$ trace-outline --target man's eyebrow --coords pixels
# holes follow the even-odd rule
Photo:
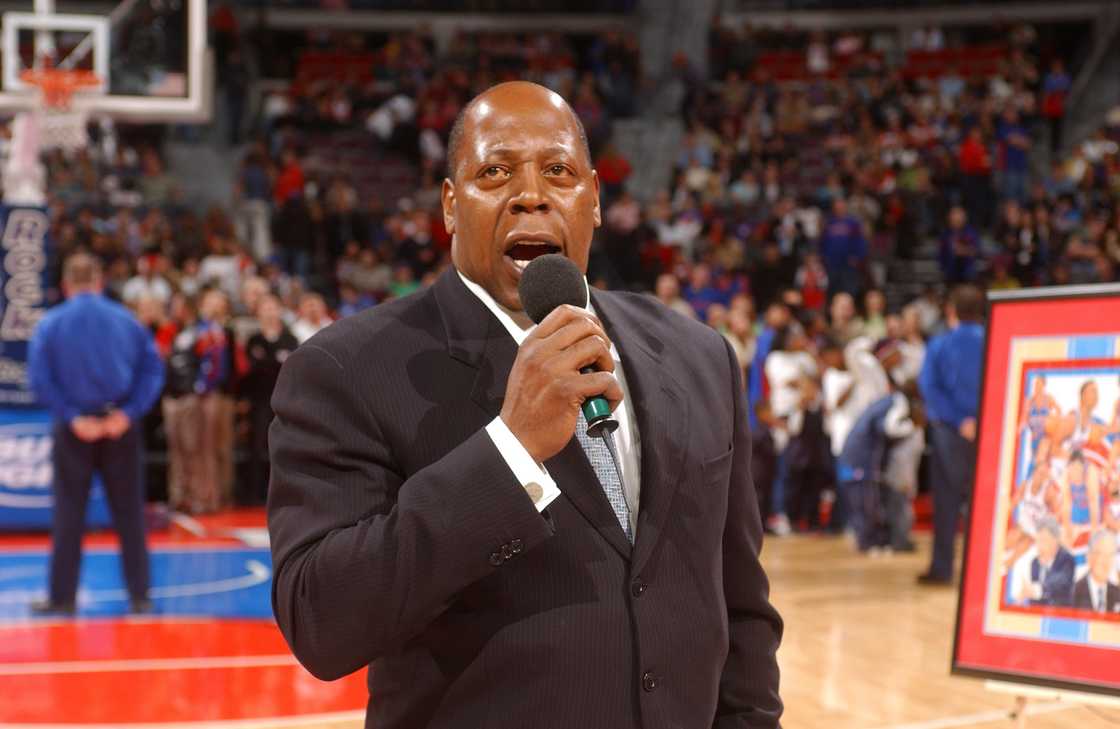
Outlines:
[[[497,158],[504,159],[508,159],[520,157],[524,155],[524,151],[504,146],[498,146],[489,148],[483,150],[482,160]],[[549,147],[541,151],[540,154],[547,157],[557,157],[574,156],[573,150],[558,145]]]

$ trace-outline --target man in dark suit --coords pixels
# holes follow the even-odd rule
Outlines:
[[[1089,542],[1087,559],[1088,573],[1074,584],[1072,592],[1072,604],[1075,609],[1087,610],[1099,613],[1120,613],[1120,588],[1110,581],[1117,553],[1117,537],[1108,529],[1100,529],[1092,535]]]
[[[1074,580],[1076,564],[1074,558],[1060,543],[1061,528],[1056,518],[1051,515],[1047,515],[1040,519],[1035,537],[1037,556],[1031,560],[1029,580],[1023,599],[1031,605],[1040,606],[1068,606],[1070,602],[1070,595]]]
[[[639,295],[591,292],[588,309],[561,306],[534,327],[522,311],[517,286],[526,261],[541,252],[561,252],[585,272],[593,229],[599,224],[598,183],[579,121],[561,97],[535,84],[516,82],[495,86],[468,104],[452,132],[442,202],[455,268],[444,271],[430,289],[337,322],[300,347],[285,363],[275,392],[269,518],[275,569],[272,604],[282,631],[299,660],[320,679],[337,679],[370,664],[367,726],[389,728],[777,728],[781,711],[776,654],[783,624],[768,600],[768,583],[759,561],[762,529],[750,473],[748,417],[734,353],[719,334]],[[618,421],[618,468],[582,433],[581,400],[600,393],[610,401]],[[587,364],[598,364],[599,373],[578,373]]]

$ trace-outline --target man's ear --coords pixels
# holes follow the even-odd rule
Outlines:
[[[593,221],[596,228],[600,227],[602,221],[600,201],[600,182],[596,170],[592,169],[593,188],[594,186],[595,199],[593,211]]]
[[[444,225],[446,230],[449,235],[454,235],[455,231],[455,190],[454,185],[449,178],[444,178],[441,191],[441,200]]]

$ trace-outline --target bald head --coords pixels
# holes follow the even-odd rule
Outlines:
[[[474,97],[458,114],[450,132],[447,153],[447,177],[455,179],[461,159],[461,150],[465,127],[477,123],[479,117],[511,108],[527,109],[539,105],[546,109],[551,108],[563,110],[569,116],[577,131],[580,145],[590,167],[591,157],[587,135],[582,123],[566,101],[558,94],[541,85],[525,81],[513,81],[496,85]]]

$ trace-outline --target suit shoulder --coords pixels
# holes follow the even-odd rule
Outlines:
[[[704,346],[725,348],[724,339],[720,333],[700,321],[683,315],[667,307],[651,295],[629,292],[604,292],[604,294],[616,299],[630,314],[644,330],[653,333],[671,342],[687,341],[691,344],[699,343]]]
[[[405,297],[381,304],[339,320],[312,336],[302,347],[309,345],[326,353],[344,369],[349,370],[353,365],[383,358],[390,352],[421,339],[431,340],[434,332],[440,325],[439,313],[430,287]]]

